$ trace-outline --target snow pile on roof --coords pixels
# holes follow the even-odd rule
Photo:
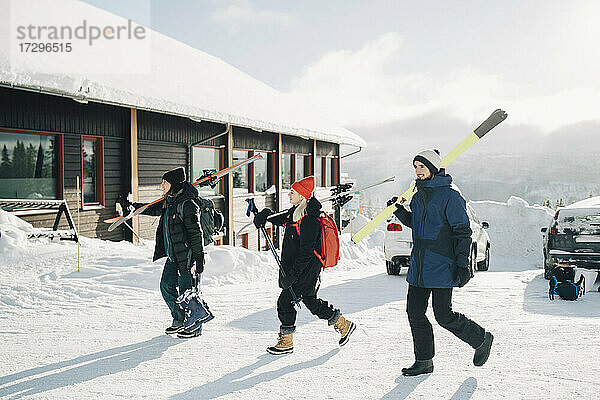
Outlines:
[[[144,54],[151,62],[148,73],[144,73],[132,66],[130,73],[86,73],[86,71],[110,71],[116,64],[138,66],[139,54],[120,52],[114,41],[94,44],[94,52],[85,57],[76,57],[76,42],[71,54],[37,53],[15,68],[9,62],[11,55],[15,56],[19,48],[10,45],[9,29],[0,29],[0,84],[33,89],[93,101],[105,102],[143,109],[269,131],[364,147],[367,143],[356,134],[316,115],[315,111],[293,100],[290,96],[279,92],[215,57],[145,27],[150,54]],[[56,25],[57,21],[64,25],[75,26],[85,19],[90,24],[101,26],[127,25],[127,20],[82,2],[70,0],[36,2],[28,17],[43,21],[48,25]],[[0,19],[3,25],[10,26],[9,13]]]
[[[494,266],[501,264],[504,270],[508,270],[512,267],[521,271],[524,266],[541,267],[543,262],[542,243],[542,235],[540,229],[549,225],[554,215],[554,211],[546,207],[537,205],[530,205],[524,200],[518,197],[511,196],[506,203],[491,201],[473,201],[469,202],[475,211],[479,220],[489,222],[490,227],[487,231],[490,238],[491,248],[490,269],[494,271]],[[519,262],[515,263],[516,258]]]

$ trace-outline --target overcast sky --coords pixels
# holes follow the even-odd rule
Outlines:
[[[390,140],[404,143],[414,139],[426,146],[422,136],[448,138],[448,146],[463,137],[496,108],[502,108],[509,112],[505,138],[519,139],[527,152],[541,137],[548,146],[568,143],[574,150],[600,148],[600,2],[592,0],[556,1],[390,1],[314,0],[292,1],[228,0],[130,1],[88,0],[86,2],[149,26],[160,32],[220,58],[273,87],[311,104],[330,119],[360,134],[374,148]],[[573,144],[580,139],[587,143]]]

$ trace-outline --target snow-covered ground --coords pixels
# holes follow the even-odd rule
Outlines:
[[[491,223],[492,261],[490,271],[478,273],[465,288],[455,290],[454,306],[494,333],[495,339],[489,361],[482,369],[472,366],[472,349],[435,324],[431,309],[429,313],[436,339],[435,372],[429,375],[407,379],[399,370],[412,362],[412,342],[405,311],[406,283],[404,277],[386,275],[382,250],[383,232],[377,231],[358,245],[350,246],[348,234],[343,236],[341,263],[323,274],[322,295],[360,325],[346,347],[337,348],[338,334],[303,308],[299,313],[294,353],[280,358],[266,354],[264,349],[275,342],[278,323],[274,306],[277,297],[276,266],[268,252],[260,253],[227,246],[210,248],[202,290],[216,318],[206,325],[202,336],[187,341],[165,336],[163,330],[171,321],[158,289],[163,262],[151,263],[152,243],[138,245],[84,239],[80,248],[80,269],[78,273],[76,244],[25,239],[30,226],[0,210],[0,343],[0,398],[37,398],[70,399],[93,398],[206,399],[219,398],[252,399],[261,398],[402,399],[407,398],[482,399],[597,398],[600,391],[598,355],[600,351],[600,292],[590,291],[577,301],[547,300],[547,282],[542,278],[539,228],[549,222],[552,212],[512,197],[507,203],[471,202],[480,218]]]

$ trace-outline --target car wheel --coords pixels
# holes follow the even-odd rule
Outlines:
[[[398,275],[400,274],[401,266],[394,263],[386,260],[386,266],[388,275]]]
[[[476,246],[473,246],[471,252],[470,260],[469,261],[469,265],[470,273],[472,278],[474,277],[475,269],[477,265],[477,260],[476,262],[477,256],[477,251]]]
[[[489,267],[490,257],[490,249],[489,244],[486,248],[485,256],[485,260],[482,261],[477,263],[477,270],[480,271],[488,271]]]

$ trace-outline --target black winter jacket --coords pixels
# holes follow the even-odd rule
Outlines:
[[[279,286],[283,289],[291,285],[296,295],[312,296],[316,292],[322,265],[316,256],[315,251],[320,254],[321,250],[320,238],[321,228],[319,217],[322,206],[316,198],[312,197],[308,202],[305,216],[299,222],[293,223],[293,214],[296,207],[292,207],[286,213],[275,215],[268,220],[276,225],[285,226],[281,257],[281,269],[279,275]],[[300,236],[297,229],[299,223]]]
[[[191,262],[197,261],[197,272],[202,272],[204,259],[202,231],[198,219],[198,205],[193,201],[186,201],[183,210],[183,222],[177,212],[177,205],[188,199],[192,199],[198,196],[198,192],[196,188],[188,182],[185,182],[181,191],[176,194],[169,210],[169,221],[168,225],[175,261],[178,265],[181,272],[188,272],[191,267]],[[160,216],[160,221],[157,228],[154,254],[153,261],[157,260],[163,257],[167,256],[165,247],[163,231],[163,223],[165,210],[167,205],[166,200],[150,206],[141,213],[145,215]],[[191,249],[191,258],[188,262],[188,253]],[[133,204],[137,208],[143,204]]]

